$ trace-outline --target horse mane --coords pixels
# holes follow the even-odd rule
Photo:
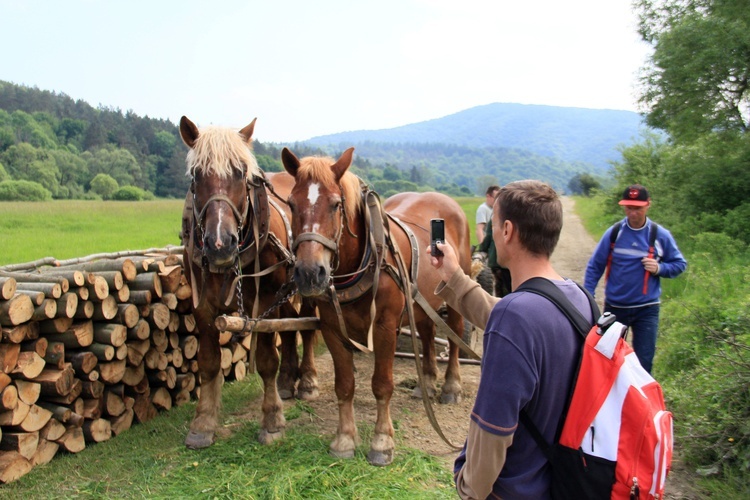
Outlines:
[[[252,146],[235,130],[229,128],[211,126],[202,128],[193,148],[190,149],[187,155],[187,175],[194,176],[196,172],[201,172],[207,175],[215,175],[221,178],[228,178],[232,173],[233,169],[241,170],[243,166],[247,167],[246,178],[251,178],[255,175],[261,175],[261,170],[252,151]]]
[[[336,181],[333,173],[330,167],[336,161],[332,158],[323,156],[309,156],[301,159],[299,168],[296,176],[303,181],[317,182],[322,184],[330,189],[336,189]],[[360,185],[360,181],[357,176],[347,171],[340,180],[339,184],[345,203],[344,209],[350,221],[362,211],[362,201]]]

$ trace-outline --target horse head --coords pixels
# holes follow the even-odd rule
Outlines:
[[[283,148],[281,156],[283,165],[287,172],[295,178],[295,183],[288,200],[292,213],[292,231],[295,236],[293,247],[296,259],[293,277],[302,296],[309,297],[320,296],[328,291],[334,273],[339,263],[340,241],[349,223],[348,218],[353,218],[360,208],[359,182],[356,176],[347,172],[352,163],[354,148],[348,148],[337,161],[326,157],[306,157],[299,160],[289,149]]]
[[[229,268],[237,259],[243,228],[247,221],[252,216],[248,185],[253,176],[261,173],[252,151],[252,135],[256,119],[239,131],[218,127],[208,127],[200,129],[184,115],[180,121],[180,136],[189,149],[187,157],[187,174],[192,177],[191,187],[195,230],[194,243],[202,252],[209,264],[219,268]]]

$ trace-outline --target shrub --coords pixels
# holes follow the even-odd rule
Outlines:
[[[36,182],[23,180],[7,180],[0,183],[0,201],[45,201],[53,199],[50,191],[45,188],[40,184]]]
[[[121,201],[142,201],[147,199],[148,192],[139,188],[135,186],[124,186],[119,189],[112,194],[111,197],[112,200]]]

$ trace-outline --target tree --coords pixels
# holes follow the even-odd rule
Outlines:
[[[119,188],[117,181],[107,174],[99,173],[91,180],[91,191],[102,197],[102,199],[109,199]]]
[[[745,0],[638,0],[639,31],[643,39],[654,46],[654,52],[642,75],[643,92],[640,101],[647,109],[647,124],[670,132],[675,139],[682,141],[694,139],[702,134],[714,131],[747,131],[750,124],[750,11]]]
[[[592,190],[597,189],[601,189],[601,184],[589,173],[584,172],[575,175],[568,183],[568,189],[571,194],[582,195],[587,197],[591,195]]]

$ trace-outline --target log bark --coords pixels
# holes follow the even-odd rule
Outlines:
[[[4,432],[0,441],[0,450],[7,451],[17,452],[22,456],[28,459],[32,458],[37,448],[39,440],[39,432]]]
[[[102,278],[106,281],[110,291],[110,294],[121,289],[125,282],[121,271],[102,271],[95,274]]]
[[[57,301],[53,299],[43,299],[42,303],[34,308],[34,311],[30,320],[31,321],[42,321],[55,318],[58,314],[58,308]],[[62,317],[68,317],[63,315],[59,315]]]
[[[94,339],[97,343],[106,344],[114,347],[118,347],[124,344],[127,338],[127,329],[125,325],[117,323],[94,323],[93,334],[94,332]]]
[[[16,409],[0,412],[0,426],[6,427],[8,426],[19,425],[26,417],[29,413],[31,406],[26,404],[19,400]]]
[[[158,413],[157,409],[150,400],[149,394],[140,394],[135,397],[135,401],[133,409],[136,420],[140,423],[144,423],[153,419]]]
[[[132,304],[121,304],[123,303],[117,305],[118,311],[113,319],[115,322],[123,324],[127,328],[131,328],[135,326],[141,318],[138,308]]]
[[[143,290],[151,292],[152,297],[161,298],[163,293],[161,280],[159,278],[158,274],[154,272],[145,272],[137,275],[135,279],[127,282],[131,290],[131,295],[134,290]]]
[[[54,337],[55,342],[56,341],[62,342],[66,348],[76,349],[90,346],[93,342],[94,338],[94,329],[93,322],[90,320],[74,322],[66,331]]]
[[[17,392],[18,399],[29,405],[36,404],[38,401],[41,394],[41,384],[34,381],[28,381],[20,379],[14,381]]]
[[[32,340],[28,340],[20,344],[21,350],[24,351],[33,351],[40,355],[43,359],[46,355],[49,344],[48,338],[43,337]]]
[[[148,311],[146,317],[153,329],[157,329],[166,330],[168,327],[170,319],[170,312],[167,306],[161,303],[157,302],[148,305]]]
[[[0,452],[0,483],[8,483],[17,480],[29,472],[30,472],[33,467],[31,461],[21,455],[17,452]]]
[[[127,334],[127,338],[131,340],[144,340],[150,338],[151,328],[148,322],[144,319],[140,318],[136,324],[136,325],[131,328],[128,328]]]
[[[109,295],[98,302],[94,301],[94,311],[92,319],[96,321],[108,321],[113,319],[117,315],[118,309],[118,305],[114,296]]]
[[[14,385],[9,385],[3,389],[0,393],[0,411],[11,411],[17,408],[19,400],[17,387]]]
[[[125,360],[119,360],[105,363],[100,363],[99,366],[100,379],[106,384],[115,384],[120,382],[125,374],[126,364]]]
[[[87,349],[95,355],[99,361],[103,361],[104,362],[113,360],[115,356],[115,348],[110,345],[98,343],[94,342]]]
[[[112,435],[110,421],[102,418],[100,418],[93,420],[84,422],[83,430],[85,441],[98,443],[106,441],[110,439]]]
[[[146,374],[145,369],[145,363],[140,363],[139,365],[133,366],[126,366],[124,373],[121,379],[122,383],[129,386],[134,386],[138,385],[142,381]]]
[[[128,409],[119,416],[111,419],[111,430],[113,435],[117,436],[121,433],[129,429],[132,425],[134,414],[134,410],[132,409]]]
[[[44,358],[48,368],[55,368],[62,369],[65,362],[65,346],[62,342],[50,341],[48,345]]]
[[[96,380],[98,381],[82,381],[82,390],[81,395],[87,398],[96,399],[102,397],[104,393],[105,386],[103,382]]]
[[[11,374],[22,377],[28,380],[36,378],[44,369],[45,365],[44,359],[35,352],[31,351],[20,352],[18,358],[17,364],[15,368],[11,370]]]
[[[126,282],[118,291],[114,294],[116,298],[118,303],[125,303],[129,302],[130,298],[130,289]]]
[[[110,391],[106,391],[103,397],[104,405],[103,403],[105,415],[112,417],[116,417],[122,414],[126,409],[126,407],[122,397]]]
[[[45,400],[54,403],[65,405],[69,405],[73,404],[78,399],[81,394],[82,390],[82,382],[79,378],[74,378],[73,383],[70,389],[69,393],[63,396],[55,395],[50,395],[44,394],[44,387],[42,393]]]
[[[247,326],[251,327],[254,332],[273,332],[288,331],[311,330],[316,330],[320,328],[319,318],[314,317],[279,319],[273,319],[261,320],[253,324],[246,325],[243,319],[238,317],[223,315],[216,317],[215,324],[218,329],[223,331],[242,332],[246,331]]]
[[[21,349],[20,343],[0,343],[0,372],[9,373],[16,367]]]
[[[53,411],[53,416],[47,424],[39,431],[40,439],[46,439],[44,440],[54,441],[60,438],[64,434],[65,430],[65,426],[55,417]]]
[[[17,291],[22,290],[39,292],[43,293],[46,298],[59,299],[63,293],[62,286],[58,283],[44,283],[40,282],[36,283],[32,282],[19,282],[18,285]]]
[[[4,326],[15,326],[30,320],[34,311],[34,307],[30,298],[26,295],[16,294],[11,298],[0,302],[0,324]]]
[[[39,322],[39,328],[40,333],[44,335],[57,334],[62,333],[69,329],[73,324],[73,318],[66,318],[56,317],[56,318],[43,321]]]
[[[11,277],[0,277],[0,300],[6,301],[13,297],[17,289],[17,283],[15,279]]]
[[[78,306],[78,295],[72,292],[64,293],[56,302],[57,308],[57,314],[64,317],[71,318],[75,316]]]
[[[35,307],[41,305],[45,298],[44,292],[38,291],[28,290],[21,288],[16,291],[16,293],[28,296],[31,299],[32,303]]]
[[[81,427],[71,426],[66,429],[66,431],[61,438],[55,441],[65,450],[71,453],[77,453],[85,449],[85,439]]]
[[[86,288],[88,289],[91,300],[96,301],[101,301],[109,296],[109,286],[105,279],[94,274],[88,274]]]
[[[182,352],[184,358],[189,360],[194,358],[197,353],[199,343],[197,337],[192,335],[181,338],[179,346]]]
[[[48,410],[36,404],[31,404],[27,416],[18,424],[8,428],[21,432],[35,432],[40,430],[52,417],[52,413]]]
[[[94,302],[87,300],[79,300],[78,306],[74,315],[74,318],[79,319],[92,319],[95,309]]]
[[[77,287],[82,287],[85,283],[85,276],[82,271],[73,269],[66,270],[59,268],[44,267],[39,269],[40,274],[44,275],[45,278],[50,279],[59,279],[61,278],[66,280],[71,284]]]
[[[152,303],[152,295],[150,291],[146,290],[138,290],[131,287],[130,290],[130,298],[129,302],[135,305],[146,305]]]
[[[59,448],[59,444],[40,437],[36,451],[30,460],[33,467],[49,463],[53,459]]]
[[[44,369],[33,381],[41,385],[41,394],[44,396],[66,396],[71,393],[75,384],[74,368],[72,364],[66,364],[62,370],[51,368]]]

